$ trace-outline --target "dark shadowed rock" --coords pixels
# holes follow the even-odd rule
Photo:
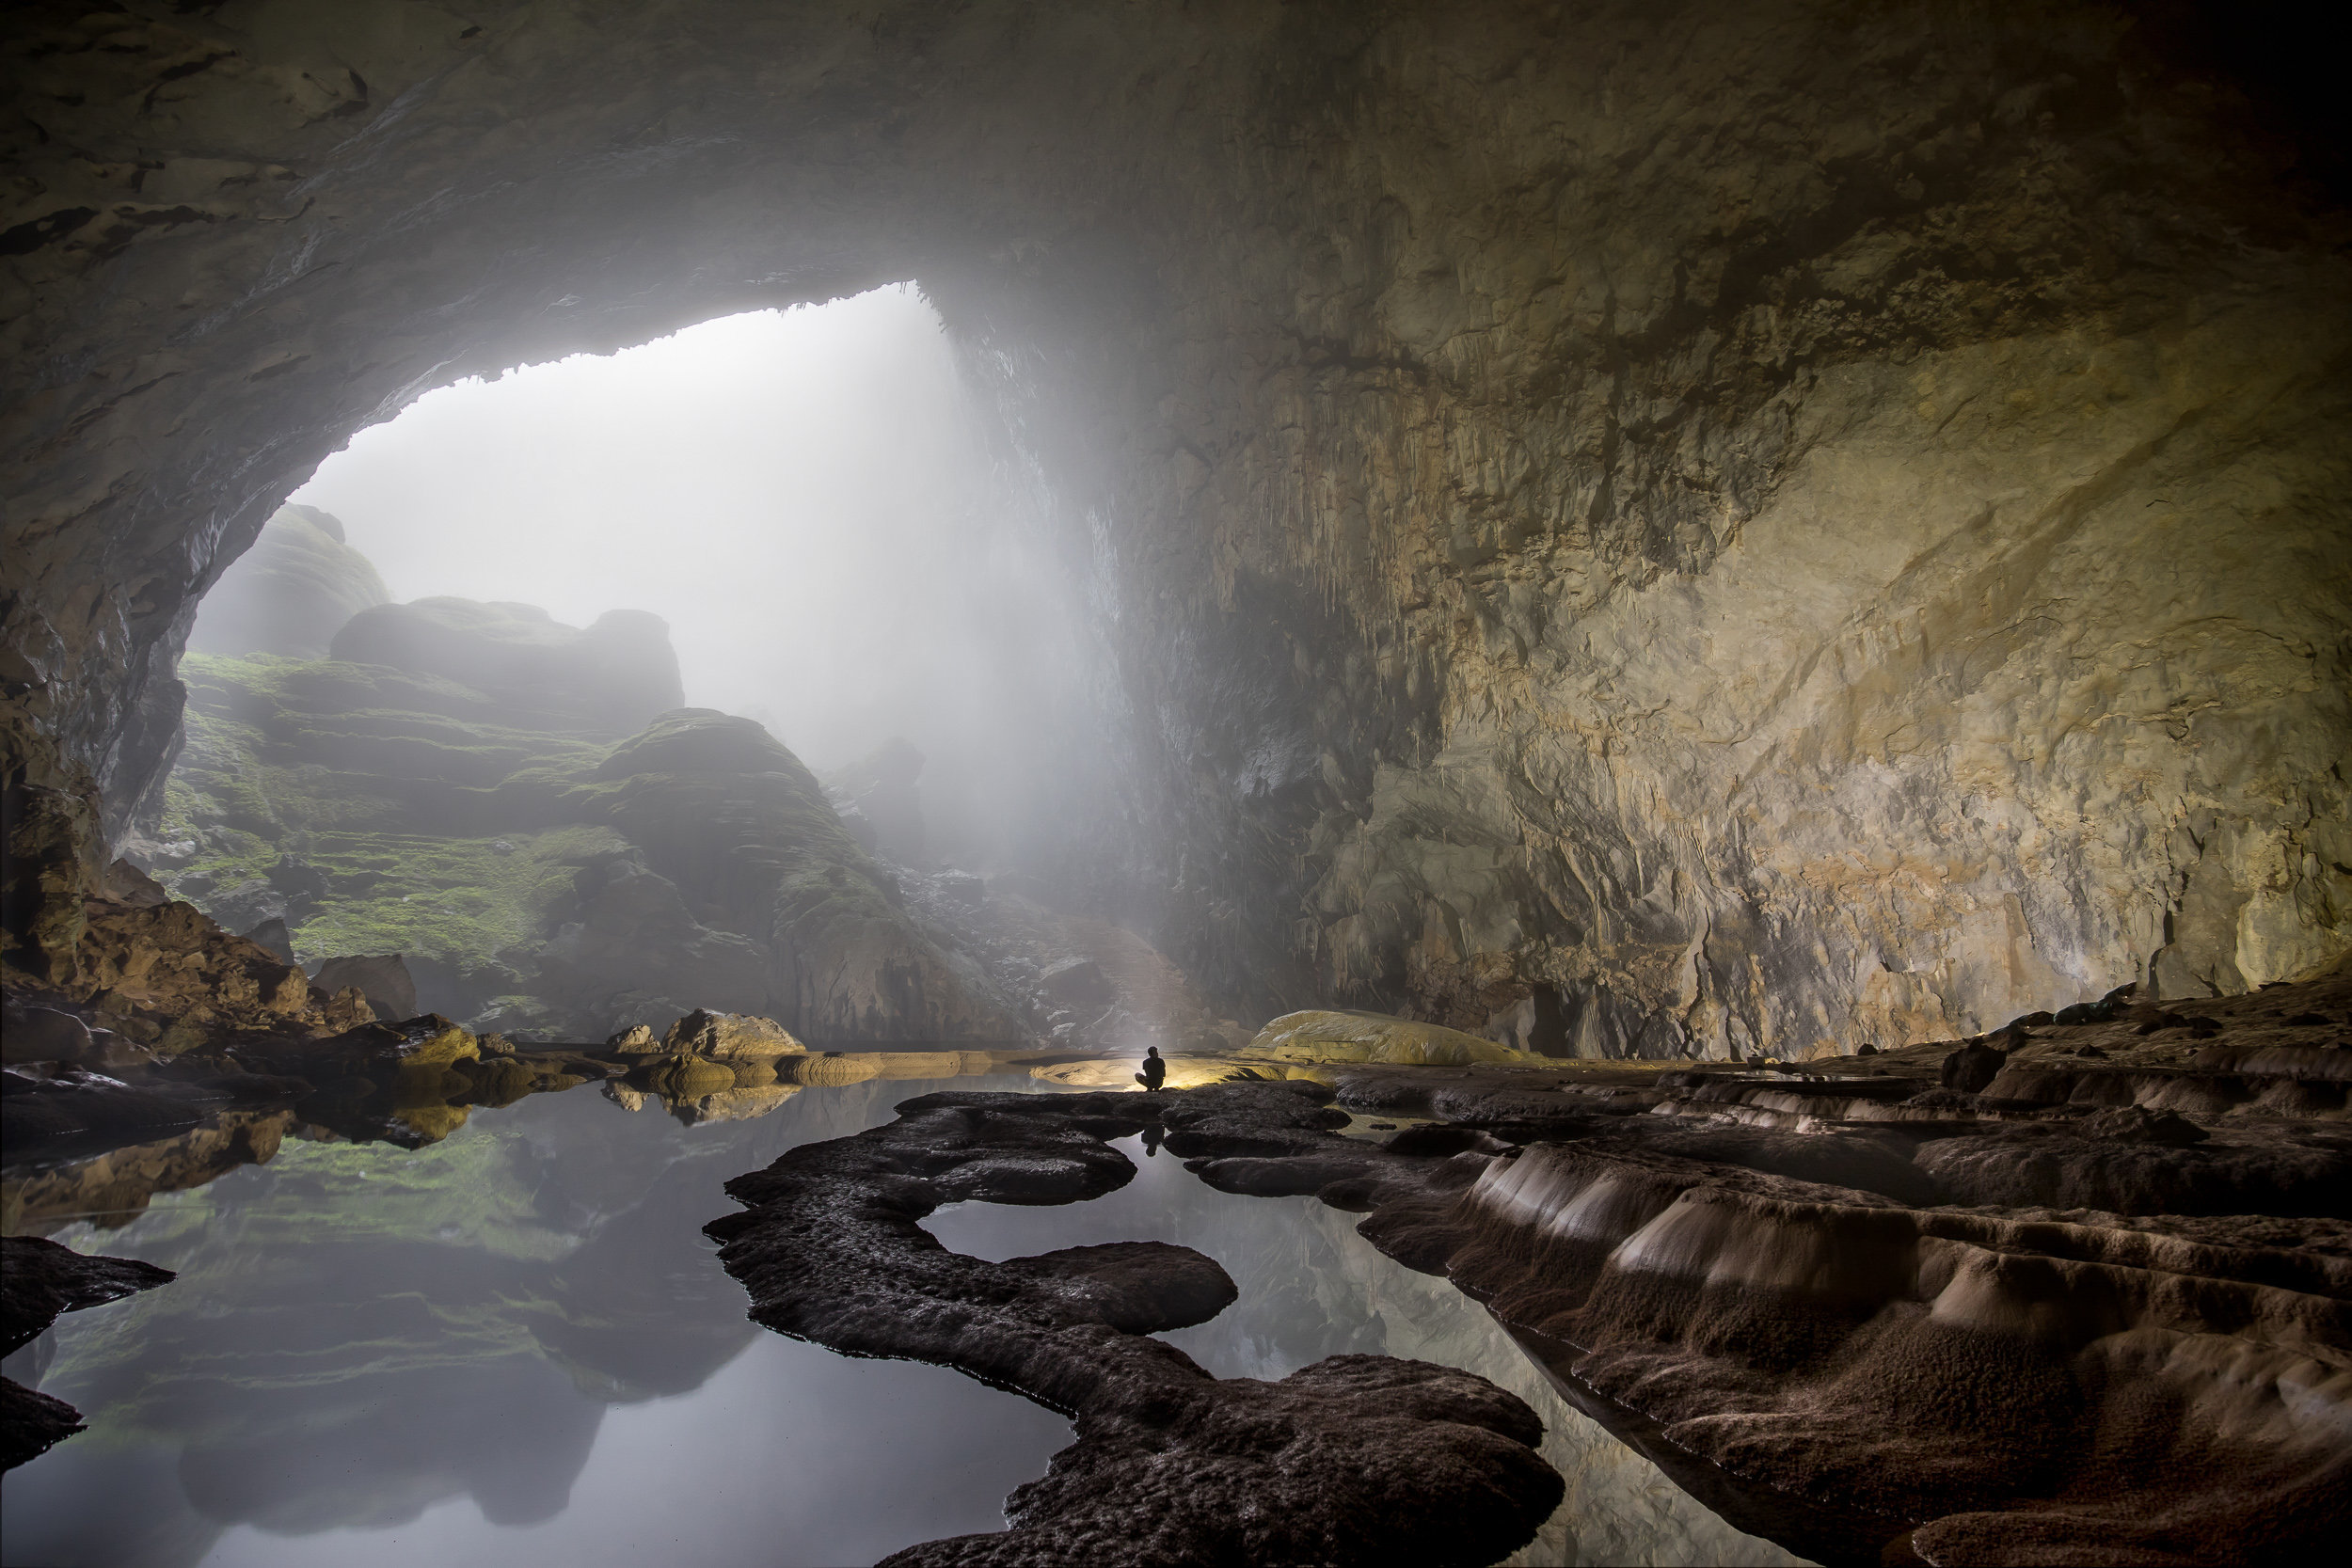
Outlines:
[[[1972,1042],[1951,1053],[1944,1059],[1941,1074],[1942,1086],[1956,1092],[1971,1094],[1979,1093],[1986,1089],[1999,1074],[2008,1058],[2008,1052],[1988,1044]]]
[[[272,914],[244,933],[246,939],[279,958],[284,964],[293,965],[296,960],[288,923],[282,914]],[[326,987],[329,992],[338,988]]]
[[[2106,1127],[2060,1123],[2011,1126],[1920,1144],[1916,1164],[1953,1202],[2017,1208],[2101,1211],[2122,1215],[2275,1214],[2352,1218],[2352,1130],[2341,1126],[2289,1129],[2233,1129],[2204,1136],[2191,1124],[2185,1134],[2169,1125],[2179,1118],[2127,1110],[2103,1113]]]
[[[1071,1005],[1100,1005],[1112,1001],[1116,989],[1094,959],[1082,958],[1071,958],[1047,966],[1039,975],[1039,984],[1047,994],[1058,1002]]]

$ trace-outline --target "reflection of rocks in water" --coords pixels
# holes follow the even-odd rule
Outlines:
[[[608,1085],[606,1096],[628,1109],[638,1109],[653,1097],[685,1125],[756,1119],[775,1112],[804,1087],[834,1089],[873,1081],[930,1081],[1003,1071],[1009,1058],[981,1051],[943,1051],[738,1055],[715,1059],[700,1054],[658,1054],[634,1057],[625,1082]]]
[[[147,1211],[153,1195],[204,1185],[240,1165],[268,1162],[295,1120],[291,1111],[222,1113],[204,1126],[170,1139],[112,1150],[92,1159],[0,1181],[0,1230],[8,1234],[47,1234],[66,1224],[84,1220],[103,1229],[118,1229]]]
[[[1075,1415],[1080,1439],[1007,1501],[1008,1532],[931,1542],[891,1557],[890,1563],[1261,1561],[1486,1563],[1529,1539],[1561,1497],[1561,1481],[1531,1450],[1543,1433],[1526,1403],[1479,1378],[1442,1366],[1368,1355],[1328,1356],[1276,1381],[1216,1378],[1152,1334],[1206,1323],[1233,1300],[1233,1286],[1216,1260],[1153,1239],[993,1261],[945,1250],[918,1223],[944,1203],[968,1199],[1044,1207],[1093,1199],[1127,1185],[1136,1168],[1104,1139],[1138,1133],[1168,1102],[1164,1095],[938,1094],[902,1102],[899,1120],[849,1138],[803,1146],[726,1187],[746,1211],[710,1224],[728,1271],[744,1283],[761,1324],[850,1354],[930,1360]],[[1301,1112],[1300,1098],[1270,1085],[1216,1098],[1227,1119],[1287,1127]]]
[[[0,1239],[0,1356],[12,1356],[33,1343],[60,1315],[106,1304],[171,1281],[172,1273],[143,1261],[107,1257],[86,1257],[41,1238],[11,1237]],[[84,1427],[76,1410],[62,1401],[34,1390],[11,1376],[0,1377],[0,1471],[24,1464]],[[11,1363],[10,1374],[22,1370],[38,1378],[38,1362],[29,1370]]]
[[[1216,1191],[1171,1160],[1144,1163],[1132,1187],[1075,1209],[1046,1212],[968,1203],[934,1215],[925,1226],[955,1251],[1005,1258],[1042,1245],[1150,1236],[1184,1243],[1217,1259],[1238,1286],[1239,1299],[1214,1322],[1166,1338],[1219,1375],[1275,1378],[1333,1354],[1370,1354],[1441,1363],[1475,1372],[1529,1402],[1546,1427],[1539,1451],[1566,1482],[1566,1497],[1529,1544],[1507,1561],[1527,1564],[1594,1562],[1778,1564],[1794,1560],[1773,1543],[1741,1533],[1570,1405],[1487,1313],[1443,1280],[1406,1270],[1355,1232],[1356,1218],[1309,1198],[1248,1198]]]
[[[233,1423],[233,1431],[183,1449],[178,1476],[193,1506],[209,1519],[298,1535],[339,1527],[382,1528],[406,1523],[445,1498],[469,1495],[493,1524],[523,1525],[554,1517],[568,1502],[571,1483],[594,1445],[603,1406],[582,1401],[567,1378],[537,1355],[445,1367],[407,1365],[346,1375],[333,1383],[333,1397],[305,1400],[307,1419],[288,1421],[283,1409],[290,1390],[262,1382],[248,1387],[215,1387],[183,1414],[191,1424]],[[452,1420],[452,1411],[497,1409],[498,1422]]]
[[[529,1524],[561,1512],[610,1405],[683,1394],[701,1386],[758,1334],[699,1232],[724,1176],[794,1140],[854,1132],[906,1091],[879,1081],[818,1093],[771,1084],[790,1117],[699,1128],[684,1146],[592,1096],[536,1097],[417,1150],[284,1138],[267,1167],[230,1170],[197,1198],[153,1207],[113,1244],[182,1271],[173,1286],[116,1308],[103,1332],[60,1333],[42,1389],[76,1403],[99,1431],[47,1456],[37,1473],[44,1497],[84,1498],[46,1509],[79,1544],[59,1560],[193,1563],[227,1524],[291,1533],[400,1523],[446,1499],[471,1497],[492,1524]],[[79,1200],[116,1194],[142,1171],[193,1173],[199,1154],[175,1142],[37,1177],[10,1190],[20,1210],[57,1224]],[[95,1517],[142,1498],[150,1526]]]

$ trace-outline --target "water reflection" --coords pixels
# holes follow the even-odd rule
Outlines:
[[[731,1208],[720,1186],[794,1146],[887,1121],[894,1103],[934,1087],[1042,1089],[1010,1075],[813,1086],[744,1121],[627,1113],[591,1091],[531,1097],[420,1149],[302,1141],[299,1129],[254,1128],[237,1135],[276,1157],[135,1207],[132,1172],[218,1170],[234,1149],[129,1152],[78,1187],[68,1172],[12,1188],[18,1216],[99,1192],[120,1231],[68,1227],[59,1238],[181,1270],[176,1285],[66,1318],[9,1369],[80,1406],[93,1429],[8,1477],[0,1554],[8,1564],[229,1565],[513,1562],[864,1563],[920,1540],[1001,1528],[1001,1499],[1071,1439],[1062,1418],[941,1368],[846,1358],[756,1329],[698,1227]],[[992,1259],[1117,1239],[1173,1240],[1217,1257],[1241,1286],[1241,1300],[1212,1323],[1168,1336],[1217,1375],[1277,1377],[1332,1353],[1375,1352],[1462,1365],[1515,1390],[1541,1414],[1569,1499],[1518,1562],[1787,1563],[1787,1553],[1732,1529],[1565,1402],[1484,1311],[1443,1283],[1396,1266],[1354,1233],[1355,1218],[1305,1199],[1255,1199],[1216,1193],[1135,1138],[1136,1181],[1095,1202],[1056,1209],[960,1205],[932,1216],[932,1231],[954,1248]]]
[[[1547,1376],[1484,1309],[1442,1280],[1414,1273],[1380,1253],[1354,1231],[1359,1218],[1308,1198],[1253,1198],[1217,1193],[1137,1138],[1121,1143],[1139,1169],[1129,1186],[1089,1203],[1063,1209],[1027,1209],[969,1202],[943,1209],[925,1223],[943,1244],[968,1255],[999,1259],[1054,1248],[1145,1238],[1182,1243],[1218,1259],[1240,1286],[1240,1300],[1211,1323],[1163,1336],[1216,1375],[1277,1378],[1331,1354],[1379,1354],[1456,1366],[1478,1373],[1525,1399],[1546,1424],[1545,1456],[1567,1481],[1566,1498],[1533,1544],[1509,1560],[1518,1564],[1788,1564],[1803,1561],[1771,1542],[1740,1532],[1674,1484],[1661,1470],[1563,1400]]]
[[[934,1086],[1025,1088],[1026,1080],[962,1079],[941,1085],[879,1081],[796,1097],[763,1120],[687,1127],[666,1116],[625,1114],[588,1093],[533,1097],[412,1153],[382,1145],[293,1143],[198,1190],[164,1196],[116,1234],[61,1236],[181,1270],[171,1288],[60,1320],[41,1386],[81,1407],[93,1429],[8,1477],[0,1552],[8,1563],[243,1564],[294,1560],[498,1561],[637,1562],[653,1549],[680,1563],[867,1561],[917,1540],[1000,1528],[1002,1497],[1071,1439],[1067,1422],[1021,1400],[930,1366],[850,1361],[757,1330],[698,1227],[729,1208],[721,1184],[793,1146],[888,1120],[894,1102]]]

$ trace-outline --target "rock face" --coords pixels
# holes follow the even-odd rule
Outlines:
[[[148,841],[173,890],[236,929],[275,924],[287,958],[375,952],[389,958],[335,958],[327,991],[358,986],[379,1017],[406,1018],[428,1006],[510,1035],[585,1041],[635,1022],[661,1026],[694,1007],[780,1016],[822,1040],[1002,1039],[1015,1036],[975,967],[958,968],[855,845],[800,761],[753,721],[677,706],[676,662],[658,619],[614,610],[582,632],[528,607],[436,599],[368,610],[337,632],[329,660],[187,658],[187,736]]]
[[[618,748],[596,768],[600,817],[644,849],[650,867],[677,883],[702,920],[750,935],[772,955],[777,1014],[804,1035],[825,1040],[1011,1039],[1020,1032],[989,997],[986,979],[969,963],[961,968],[906,914],[896,890],[850,837],[811,773],[755,721],[704,709],[679,709]]]
[[[1332,1356],[1274,1383],[1211,1377],[1169,1344],[1144,1336],[1205,1321],[1234,1300],[1233,1283],[1211,1258],[1155,1241],[1074,1248],[994,1264],[946,1251],[918,1223],[945,1201],[1063,1204],[1115,1189],[1133,1178],[1133,1165],[1103,1140],[1140,1131],[1163,1097],[946,1094],[910,1101],[891,1126],[799,1149],[727,1187],[747,1211],[708,1225],[727,1269],[752,1292],[755,1321],[849,1354],[913,1357],[947,1365],[1073,1415],[1079,1440],[1007,1503],[1008,1532],[928,1544],[893,1556],[891,1564],[1493,1561],[1529,1539],[1563,1496],[1561,1479],[1532,1451],[1542,1427],[1518,1397],[1454,1369],[1368,1355]]]
[[[421,387],[647,336],[711,314],[920,277],[1046,483],[1101,613],[1104,738],[1129,791],[1081,820],[1104,894],[1156,917],[1178,958],[1262,1013],[1311,1001],[1377,1006],[1473,1030],[1533,1006],[1578,1051],[1721,1056],[1947,1036],[2136,977],[2171,995],[2233,990],[2302,971],[2347,945],[2344,493],[2349,303],[2335,153],[2245,60],[2260,23],[2065,0],[1987,15],[1797,0],[1296,8],[1143,4],[1116,27],[1012,3],[784,8],[711,0],[621,17],[533,0],[467,25],[404,0],[362,0],[315,30],[45,8],[9,34],[9,92],[27,116],[7,223],[10,362],[32,368],[5,419],[9,942],[43,974],[73,948],[80,896],[167,759],[190,609],[316,460]]]
[[[313,983],[331,994],[349,987],[359,990],[378,1018],[398,1020],[415,1017],[420,1011],[415,983],[399,954],[334,958],[320,965],[312,976]]]
[[[191,652],[235,657],[262,654],[309,659],[326,656],[332,639],[356,613],[385,604],[389,596],[373,562],[348,545],[341,520],[316,508],[289,504],[275,513],[255,541],[205,596],[187,645]]]

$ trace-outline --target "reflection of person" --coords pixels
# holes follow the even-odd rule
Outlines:
[[[1141,1135],[1144,1151],[1148,1157],[1155,1157],[1165,1136],[1163,1130],[1156,1123],[1146,1127]]]
[[[1136,1075],[1136,1081],[1149,1090],[1158,1090],[1164,1083],[1166,1072],[1166,1062],[1159,1056],[1156,1047],[1149,1047],[1140,1072]]]

